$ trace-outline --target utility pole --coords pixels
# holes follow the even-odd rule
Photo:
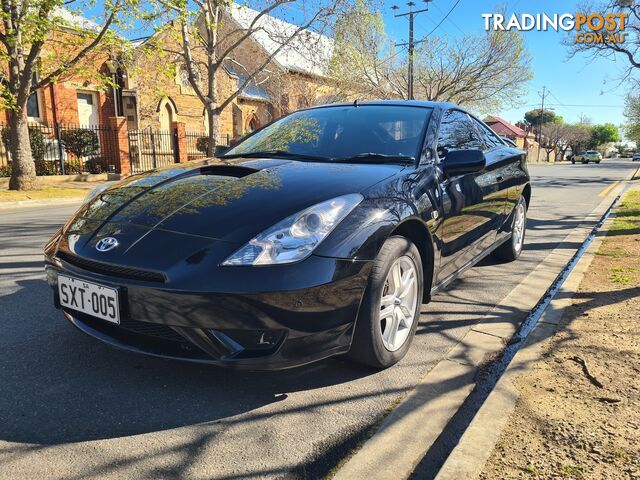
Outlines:
[[[401,13],[395,13],[395,18],[407,16],[409,19],[409,39],[408,43],[396,44],[396,47],[408,46],[408,94],[407,96],[409,100],[414,100],[414,52],[415,48],[414,33],[414,19],[417,14],[428,11],[428,6],[426,8],[418,10],[412,10],[417,4],[410,0],[406,5],[409,7],[409,11]],[[399,10],[398,5],[394,5],[390,8],[395,11]],[[433,0],[423,0],[427,5]]]
[[[538,142],[537,163],[540,159],[540,152],[542,144],[542,131],[541,131],[543,123],[544,111],[544,106],[546,94],[546,86],[543,86],[543,90],[541,94],[542,98],[541,106],[541,110],[539,118],[538,135]]]

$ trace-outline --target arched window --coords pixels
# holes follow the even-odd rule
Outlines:
[[[260,127],[259,121],[255,115],[253,115],[249,121],[247,127],[248,134],[256,130]]]
[[[177,120],[177,111],[174,102],[170,98],[166,97],[162,99],[158,107],[160,127],[161,130],[167,131],[171,130],[173,122]]]

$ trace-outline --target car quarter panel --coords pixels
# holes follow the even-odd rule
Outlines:
[[[418,220],[425,227],[425,236],[430,238],[436,249],[439,220],[439,209],[438,190],[433,165],[424,165],[417,168],[407,168],[394,178],[376,185],[365,192],[365,200],[352,212],[316,250],[316,255],[341,258],[351,258],[359,260],[373,260],[388,237],[403,223],[410,220]]]

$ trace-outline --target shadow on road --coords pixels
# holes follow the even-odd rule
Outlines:
[[[282,392],[309,390],[342,383],[371,374],[372,370],[339,360],[331,360],[283,372],[239,372],[203,365],[149,358],[112,349],[83,335],[66,323],[61,314],[52,308],[44,323],[34,299],[51,298],[52,294],[46,282],[39,280],[18,281],[19,291],[2,298],[3,304],[9,306],[9,316],[20,314],[21,321],[8,324],[0,342],[3,354],[0,381],[3,391],[10,394],[0,396],[0,439],[13,442],[44,444],[55,444],[126,436],[229,418],[287,398]],[[34,353],[27,357],[23,354],[27,349]]]

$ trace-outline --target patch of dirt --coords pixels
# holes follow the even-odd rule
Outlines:
[[[521,395],[512,415],[481,475],[481,479],[560,478],[599,479],[640,479],[640,272],[640,190],[629,193],[618,209],[615,220],[584,278],[571,306],[565,312],[563,322],[554,336],[546,342],[544,356],[528,374],[521,376],[516,383]]]

